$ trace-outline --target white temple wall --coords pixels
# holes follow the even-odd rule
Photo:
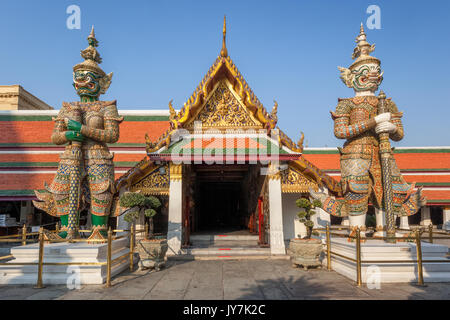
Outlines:
[[[300,198],[300,194],[288,193],[282,193],[283,223],[284,237],[285,241],[289,241],[291,239],[296,238],[300,235],[302,237],[306,235],[306,228],[303,223],[300,223],[297,214],[301,209],[296,206],[295,201]]]
[[[300,194],[290,193],[283,193],[282,196],[283,220],[284,240],[288,241],[293,238],[297,238],[300,234],[301,237],[306,236],[306,228],[303,223],[300,223],[297,214],[301,209],[296,206],[296,200],[302,196]],[[330,224],[330,215],[321,209],[317,209],[318,212],[312,216],[311,220],[315,222],[315,228],[325,228],[327,224]]]

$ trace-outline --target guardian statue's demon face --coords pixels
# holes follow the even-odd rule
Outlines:
[[[98,98],[100,94],[101,89],[100,82],[101,76],[96,73],[89,71],[85,71],[82,70],[74,72],[73,77],[73,85],[79,96],[82,97]]]
[[[352,88],[356,91],[370,91],[374,92],[377,90],[383,79],[383,74],[380,67],[378,63],[365,63],[350,69],[339,67],[339,69],[341,72],[341,79],[348,87]]]

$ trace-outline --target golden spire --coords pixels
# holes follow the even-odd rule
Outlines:
[[[227,49],[226,46],[226,17],[224,14],[223,31],[223,37],[222,48],[220,54],[223,57],[227,57],[228,55]]]
[[[363,25],[363,23],[361,23],[359,35],[357,36],[355,41],[357,45],[354,50],[352,57],[352,59],[356,59],[362,56],[369,56],[371,52],[373,52],[375,48],[375,45],[372,45],[367,42],[367,40]]]
[[[95,38],[95,34],[94,27],[92,24],[91,32],[89,36],[88,35],[88,39],[91,38]]]

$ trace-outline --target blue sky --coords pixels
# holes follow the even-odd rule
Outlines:
[[[337,66],[349,66],[360,22],[365,22],[370,15],[365,12],[369,5],[378,5],[381,10],[381,29],[366,30],[369,42],[377,44],[373,55],[381,60],[385,78],[381,87],[393,99],[404,114],[405,138],[395,146],[433,146],[450,145],[450,40],[450,1],[366,1],[362,0],[272,1],[136,1],[51,1],[2,0],[0,15],[0,26],[2,37],[0,48],[0,85],[18,84],[59,110],[62,101],[78,101],[72,85],[72,66],[82,61],[79,52],[87,46],[86,38],[93,23],[100,45],[98,49],[103,58],[102,68],[106,72],[114,72],[113,82],[103,100],[117,99],[119,109],[166,109],[169,100],[174,99],[174,107],[180,108],[196,87],[220,52],[223,15],[227,14],[227,45],[229,54],[257,96],[270,112],[275,98],[279,104],[279,126],[294,140],[298,139],[300,130],[305,133],[305,139],[309,147],[342,146],[343,140],[335,139],[329,111],[335,109],[338,97],[351,97],[354,93],[341,82]],[[66,8],[73,3],[81,8],[81,30],[68,30]]]

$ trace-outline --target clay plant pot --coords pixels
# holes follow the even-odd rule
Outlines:
[[[165,265],[165,261],[164,258],[168,249],[167,239],[143,239],[138,241],[137,247],[137,251],[140,257],[139,266],[141,270],[148,269],[154,269],[159,271],[161,267]]]
[[[322,241],[318,239],[300,239],[296,238],[290,240],[289,250],[289,254],[291,258],[292,267],[303,266],[306,271],[309,267],[314,266],[321,267],[320,256],[323,249]]]

